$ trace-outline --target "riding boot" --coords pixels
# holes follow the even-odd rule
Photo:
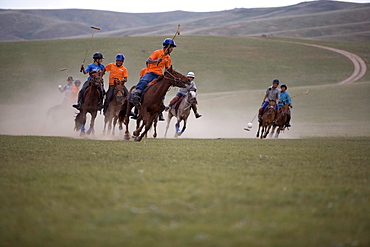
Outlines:
[[[163,112],[165,109],[165,107],[162,100],[162,104],[159,111],[158,115],[159,119],[157,120],[161,121],[165,121],[164,117],[163,116]]]
[[[142,90],[138,89],[135,89],[135,90],[132,95],[132,102],[135,106],[139,106],[141,103],[140,104]]]
[[[192,108],[196,118],[200,118],[202,115],[197,112],[197,107],[195,103],[193,105],[192,103]]]
[[[291,127],[290,123],[291,117],[291,116],[289,113],[287,116],[287,120],[285,126],[286,127]]]
[[[166,106],[165,110],[167,111],[178,101],[180,97],[179,96],[175,96],[170,102],[171,103],[167,106]]]

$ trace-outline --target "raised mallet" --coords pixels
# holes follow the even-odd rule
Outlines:
[[[82,65],[84,65],[87,55],[91,42],[92,39],[94,35],[95,30],[101,30],[101,29],[97,27],[91,26],[91,27],[93,30],[92,34],[90,38],[86,52],[84,58]],[[83,68],[81,66],[80,72],[82,72]]]

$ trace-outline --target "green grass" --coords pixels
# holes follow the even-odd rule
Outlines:
[[[184,139],[180,140],[146,139],[139,143],[119,141],[102,141],[53,137],[23,136],[0,136],[0,246],[366,246],[370,245],[369,230],[369,190],[370,138],[321,138],[286,140],[225,139]]]

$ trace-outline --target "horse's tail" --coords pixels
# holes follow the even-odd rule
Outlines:
[[[74,129],[75,131],[79,131],[80,130],[82,125],[82,120],[81,122],[82,117],[81,113],[78,113],[75,118],[75,125]]]

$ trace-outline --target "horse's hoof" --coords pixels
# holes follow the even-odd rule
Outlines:
[[[125,135],[124,138],[124,140],[130,140],[130,137]]]
[[[141,138],[139,137],[135,137],[134,141],[139,142],[141,141]]]

